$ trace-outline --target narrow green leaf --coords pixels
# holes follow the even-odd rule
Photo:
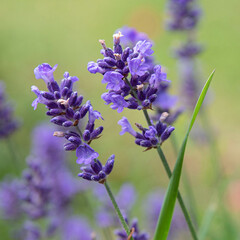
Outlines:
[[[201,106],[203,102],[209,87],[212,79],[215,72],[215,70],[214,70],[209,77],[205,85],[202,90],[195,107],[187,132],[184,139],[180,150],[178,154],[177,160],[169,183],[162,208],[159,217],[158,222],[155,233],[154,240],[166,240],[167,238],[171,223],[173,213],[178,192],[178,190],[181,174],[184,156],[186,146],[189,134],[192,128]]]

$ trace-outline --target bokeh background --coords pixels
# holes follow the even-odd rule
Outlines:
[[[148,0],[149,1],[137,0],[128,1],[104,0],[99,1],[75,0],[64,1],[60,0],[43,1],[29,0],[20,1],[14,0],[7,1],[1,0],[0,5],[0,79],[5,82],[7,92],[16,108],[16,115],[22,120],[22,128],[11,138],[23,169],[31,144],[31,130],[39,123],[47,119],[44,107],[40,106],[35,112],[30,104],[36,96],[30,91],[31,85],[37,85],[43,88],[45,84],[40,80],[35,80],[33,70],[36,66],[44,62],[54,65],[58,62],[58,68],[56,72],[56,79],[60,79],[65,71],[69,71],[72,76],[77,76],[80,80],[77,85],[78,91],[91,101],[95,109],[101,112],[104,118],[103,126],[105,130],[101,140],[94,142],[94,146],[100,154],[102,160],[107,159],[112,153],[116,153],[116,165],[110,180],[111,185],[117,190],[123,182],[130,182],[135,185],[140,199],[148,192],[157,188],[166,188],[168,183],[166,175],[155,151],[142,152],[141,148],[135,145],[130,135],[119,136],[120,128],[116,122],[125,115],[133,122],[145,123],[141,112],[125,110],[121,115],[107,107],[100,97],[105,90],[105,86],[101,82],[101,75],[91,75],[87,70],[87,63],[100,58],[100,45],[97,39],[105,39],[108,46],[112,47],[112,35],[115,30],[125,25],[133,27],[140,31],[147,33],[154,42],[155,58],[168,70],[168,77],[172,82],[171,92],[176,94],[180,85],[178,78],[176,61],[171,55],[171,49],[183,36],[168,32],[164,28],[165,10],[166,1]],[[220,156],[218,160],[225,177],[222,197],[217,197],[218,210],[214,215],[208,239],[238,239],[240,207],[240,182],[239,178],[240,170],[239,143],[240,121],[239,96],[240,91],[239,78],[240,35],[239,20],[240,2],[236,0],[224,1],[199,1],[203,14],[198,31],[198,40],[205,48],[199,59],[201,66],[203,83],[212,70],[217,69],[213,80],[206,109],[210,123],[217,137]],[[195,196],[200,220],[204,214],[214,196],[216,181],[214,177],[216,166],[212,160],[208,144],[196,141],[192,139],[188,144],[184,166],[188,173],[191,185]],[[5,141],[0,141],[0,175],[1,179],[14,172],[8,150]],[[189,114],[183,114],[175,125],[176,129],[175,134],[180,145],[189,121]],[[169,141],[162,148],[173,167],[176,158]],[[0,231],[1,239],[8,240],[9,222],[1,221]],[[142,217],[137,203],[134,209],[137,216]],[[71,156],[72,165],[78,170],[74,155]],[[184,186],[180,189],[185,192]]]

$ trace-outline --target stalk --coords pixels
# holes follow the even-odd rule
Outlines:
[[[110,198],[115,210],[120,221],[122,225],[128,236],[130,235],[130,231],[129,227],[124,218],[114,197],[112,192],[106,180],[104,184],[104,185]],[[133,240],[132,236],[131,239],[132,240]]]

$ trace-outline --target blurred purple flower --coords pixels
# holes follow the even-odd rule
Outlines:
[[[14,118],[13,113],[13,106],[9,103],[7,102],[6,98],[5,87],[4,83],[0,81],[0,139],[9,137],[10,135],[18,129],[20,124],[18,120]]]

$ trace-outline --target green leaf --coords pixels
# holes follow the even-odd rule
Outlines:
[[[198,114],[205,97],[209,87],[212,79],[215,72],[215,70],[214,70],[209,77],[205,85],[202,90],[195,107],[187,132],[184,139],[180,150],[178,154],[177,160],[169,183],[162,208],[159,217],[158,222],[155,233],[154,240],[166,240],[167,238],[171,223],[173,213],[178,192],[178,190],[181,174],[185,150],[188,138],[189,135]]]

